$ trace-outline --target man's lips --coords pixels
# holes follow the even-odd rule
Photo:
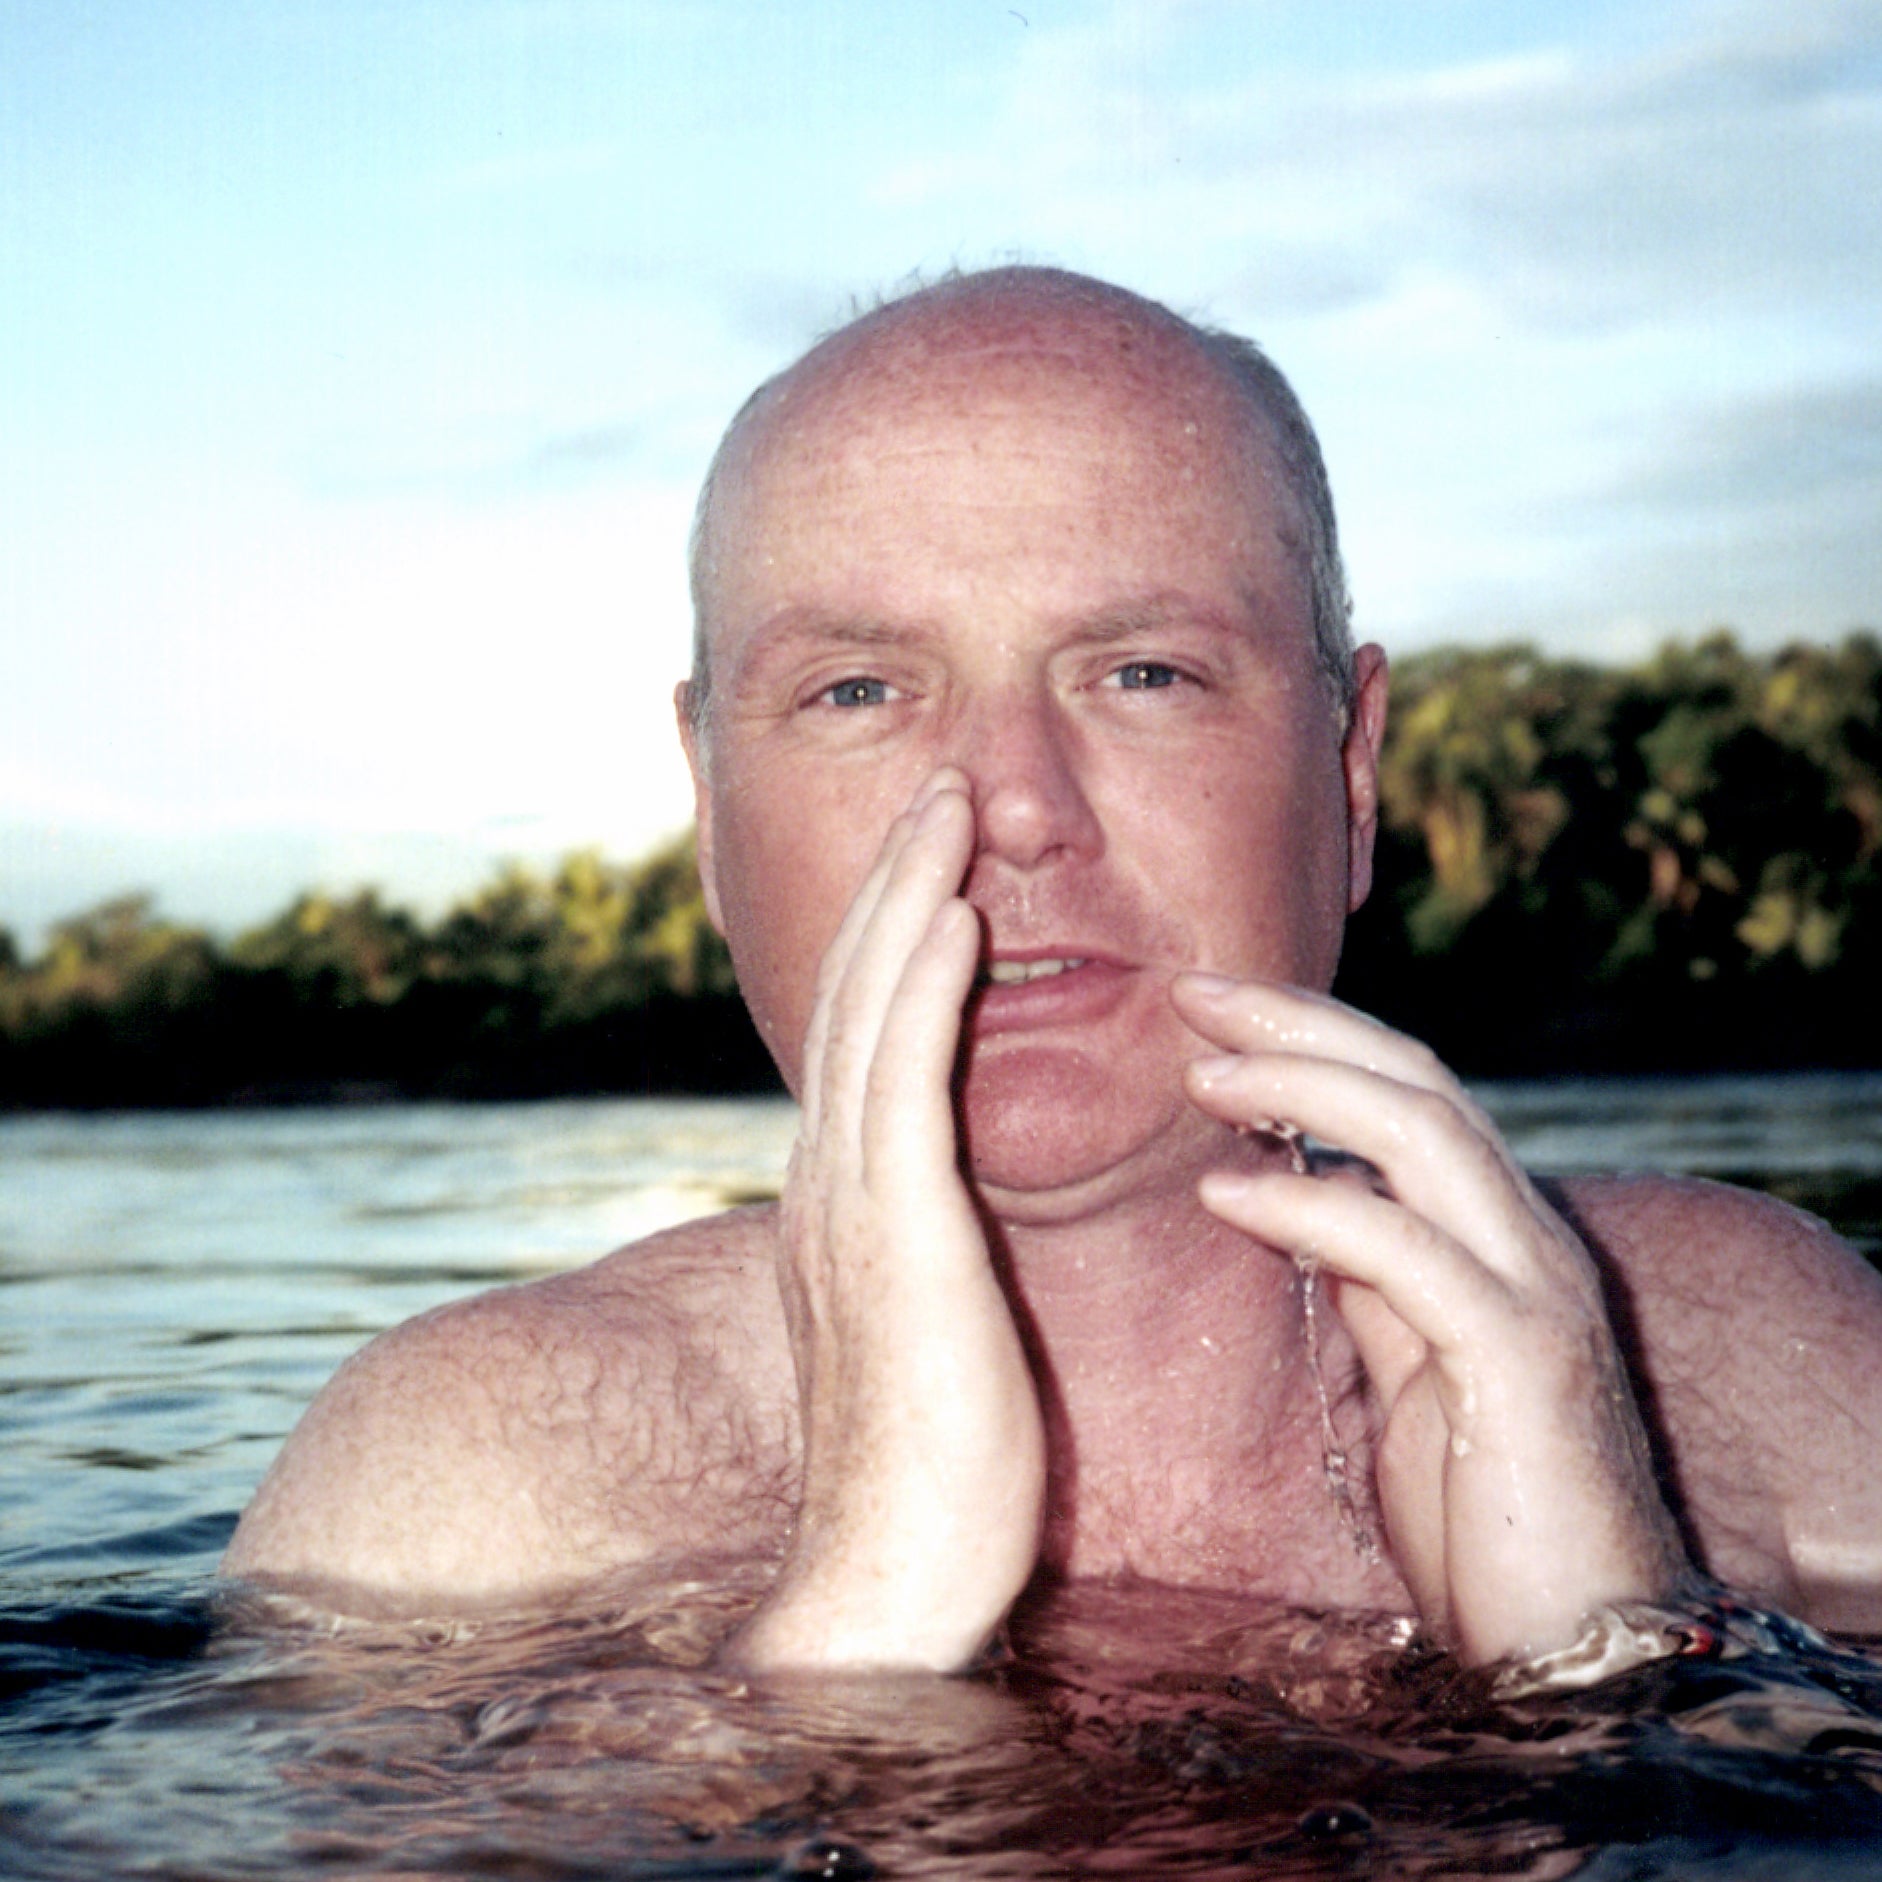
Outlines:
[[[978,1033],[1084,1023],[1104,1016],[1122,999],[1136,975],[1129,964],[1094,953],[1068,948],[1062,951],[1001,952],[984,962],[974,987],[973,1023]]]

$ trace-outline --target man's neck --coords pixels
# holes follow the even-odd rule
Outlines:
[[[1165,1580],[1259,1589],[1303,1599],[1330,1574],[1350,1578],[1362,1565],[1327,1490],[1318,1393],[1308,1347],[1301,1276],[1287,1257],[1256,1245],[1207,1214],[1186,1180],[1159,1188],[1072,1223],[1004,1229],[1010,1287],[1042,1379],[1052,1454],[1046,1561],[1066,1574],[1139,1574]],[[1361,1443],[1367,1413],[1352,1345],[1322,1300],[1318,1314],[1322,1372],[1346,1443]],[[1358,1598],[1391,1599],[1362,1575]]]

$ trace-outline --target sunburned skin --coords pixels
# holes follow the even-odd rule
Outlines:
[[[1290,1112],[1322,1139],[1352,1147],[1382,1174],[1385,1192],[1308,1177],[1216,1168],[1201,1176],[1202,1205],[1268,1247],[1309,1256],[1360,1289],[1342,1308],[1365,1361],[1380,1427],[1374,1469],[1397,1564],[1420,1610],[1478,1658],[1554,1650],[1603,1603],[1666,1595],[1685,1570],[1584,1252],[1509,1163],[1486,1123],[1429,1055],[1322,999],[1215,977],[1180,975],[1169,991],[1200,1040],[1235,1049],[1191,1062],[1187,1090],[1201,1113],[1221,1119],[1218,1159],[1248,1126]],[[980,937],[969,907],[949,894],[970,863],[974,822],[964,775],[944,767],[896,822],[826,961],[805,1050],[806,1141],[835,1144],[839,1159],[811,1187],[844,1195],[857,1141],[868,1205],[849,1225],[851,1258],[833,1262],[818,1244],[846,1236],[843,1220],[795,1221],[786,1193],[787,1259],[780,1264],[806,1405],[823,1405],[832,1436],[807,1433],[805,1509],[796,1560],[737,1646],[748,1664],[877,1663],[882,1639],[922,1617],[917,1659],[956,1664],[974,1653],[1030,1572],[1047,1481],[1020,1349],[990,1347],[948,1374],[958,1395],[972,1378],[1004,1378],[971,1434],[937,1425],[900,1383],[912,1349],[947,1353],[947,1341],[894,1346],[894,1382],[820,1349],[863,1308],[842,1298],[860,1279],[878,1325],[913,1275],[924,1325],[1011,1329],[1003,1300],[962,1294],[937,1317],[928,1276],[988,1276],[982,1234],[966,1207],[937,1243],[935,1202],[958,1186],[947,1084]],[[986,1492],[997,1484],[1009,1499],[1004,1551],[982,1580],[933,1568],[1000,1539]],[[937,1468],[984,1486],[959,1504],[959,1526],[929,1493]],[[1427,1094],[1417,1129],[1389,1109],[1388,1073]],[[1471,1171],[1446,1141],[1464,1132],[1495,1169]],[[920,1244],[879,1263],[921,1213]],[[871,1112],[889,1130],[873,1168]],[[1527,1325],[1521,1347],[1504,1329],[1513,1307]],[[1494,1268],[1454,1236],[1497,1249]],[[874,1326],[849,1336],[867,1352]],[[820,1468],[825,1445],[843,1464]]]
[[[702,666],[678,702],[697,798],[702,885],[755,1019],[802,1108],[781,1203],[687,1226],[576,1273],[449,1308],[375,1341],[318,1399],[242,1518],[226,1570],[358,1612],[417,1614],[550,1601],[659,1564],[771,1575],[724,1657],[749,1671],[967,1666],[1030,1584],[1123,1578],[1406,1617],[1474,1663],[1562,1654],[1605,1607],[1676,1595],[1695,1569],[1825,1626],[1882,1627],[1882,1282],[1820,1226],[1760,1197],[1656,1177],[1531,1181],[1470,1095],[1427,1048],[1328,998],[1344,920],[1368,892],[1387,683],[1382,652],[1362,646],[1333,686],[1274,431],[1172,315],[1100,284],[1023,269],[932,289],[837,334],[754,403],[722,451],[701,533]],[[1297,1133],[1341,1152],[1347,1170],[1304,1168]]]
[[[804,1453],[798,1385],[774,1273],[784,1247],[779,1211],[759,1208],[678,1229],[585,1271],[454,1306],[383,1339],[349,1366],[308,1415],[245,1518],[229,1554],[228,1572],[303,1590],[339,1610],[380,1615],[454,1612],[562,1601],[644,1563],[787,1562],[801,1535]],[[1706,1184],[1585,1179],[1552,1194],[1601,1257],[1608,1297],[1625,1302],[1627,1368],[1652,1409],[1659,1482],[1701,1567],[1757,1599],[1829,1625],[1875,1627],[1873,1411],[1859,1388],[1880,1317],[1874,1280],[1796,1212]],[[1322,1605],[1420,1609],[1390,1564],[1367,1567],[1327,1491],[1322,1420],[1313,1414],[1289,1427],[1303,1499],[1262,1502],[1261,1530],[1282,1545],[1278,1558],[1234,1544],[1234,1509],[1216,1500],[1212,1527],[1196,1509],[1176,1556],[1143,1546],[1149,1504],[1081,1508],[1057,1545],[1055,1510],[1046,1511],[1050,1573],[1128,1573]],[[1334,1411],[1354,1410],[1355,1353],[1338,1316],[1323,1328]],[[1273,1032],[1321,1031],[1338,1011],[1317,1000],[1266,1022]],[[1367,1460],[1379,1402],[1369,1390],[1343,1444]],[[1273,1109],[1251,1110],[1229,1141],[1266,1133]],[[767,1664],[762,1633],[733,1645],[745,1665]],[[1197,1428],[1193,1398],[1169,1408],[1178,1434]],[[1148,1482],[1168,1472],[1134,1429]],[[1734,1310],[1752,1272],[1755,1317],[1743,1325]],[[934,1557],[951,1584],[963,1559],[944,1549]],[[870,1654],[902,1663],[907,1636]],[[1220,1348],[1231,1330],[1213,1317],[1206,1338]],[[1314,1390],[1304,1374],[1288,1388],[1298,1404]],[[1286,1269],[1254,1243],[1245,1260]],[[797,1648],[773,1664],[821,1664]]]

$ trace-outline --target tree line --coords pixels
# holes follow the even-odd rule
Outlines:
[[[1870,990],[1882,957],[1882,646],[1872,634],[1752,656],[1722,632],[1625,667],[1546,659],[1523,647],[1443,652],[1407,661],[1395,677],[1394,724],[1383,755],[1381,839],[1373,901],[1354,922],[1338,988],[1345,996],[1431,1042],[1463,1070],[1483,1074],[1882,1065],[1882,1007]]]
[[[628,867],[591,852],[572,854],[549,877],[514,864],[431,925],[366,888],[345,898],[306,891],[278,916],[228,942],[162,918],[145,895],[128,895],[54,926],[39,957],[26,963],[0,932],[0,1107],[80,1107],[349,1099],[530,1097],[582,1092],[715,1092],[775,1087],[775,1076],[738,999],[728,954],[706,919],[690,837]]]
[[[1474,1075],[1882,1065],[1882,1008],[1871,988],[1882,954],[1882,644],[1871,634],[1754,656],[1721,632],[1628,666],[1552,659],[1522,645],[1426,652],[1398,665],[1381,775],[1381,826],[1374,893],[1352,925],[1337,991],[1429,1043]],[[584,1092],[722,1092],[776,1088],[776,1076],[738,1000],[729,956],[706,920],[690,837],[630,866],[578,852],[547,876],[514,865],[431,924],[363,889],[347,898],[307,891],[275,918],[228,941],[164,918],[146,896],[126,896],[57,924],[32,960],[0,929],[0,1107],[176,1105],[365,1096],[484,1098]]]

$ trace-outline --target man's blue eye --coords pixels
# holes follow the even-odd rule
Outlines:
[[[1130,690],[1145,690],[1173,686],[1180,677],[1176,669],[1166,664],[1154,662],[1135,662],[1118,669],[1118,679],[1121,687]]]
[[[886,683],[878,679],[860,677],[846,679],[827,689],[823,696],[830,703],[839,707],[855,707],[879,705],[887,701],[888,689]]]

